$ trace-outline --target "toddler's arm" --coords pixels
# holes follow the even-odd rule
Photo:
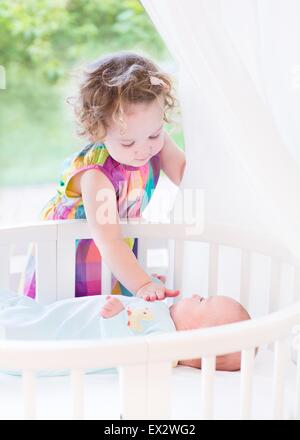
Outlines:
[[[80,182],[81,191],[87,220],[92,233],[92,236],[102,256],[116,278],[130,291],[147,300],[163,299],[167,296],[176,296],[179,292],[174,292],[167,289],[152,282],[150,277],[142,268],[139,264],[133,252],[124,241],[120,227],[115,190],[109,179],[99,170],[92,169],[84,172],[81,177]]]
[[[92,233],[93,238],[101,254],[117,279],[121,281],[131,292],[135,292],[143,285],[151,281],[147,273],[141,268],[136,259],[134,254],[129,247],[124,241],[120,227],[115,189],[109,179],[100,170],[91,169],[83,173],[80,180],[81,191],[87,220]]]
[[[186,164],[186,161],[184,152],[178,148],[176,144],[171,138],[168,133],[165,132],[165,138],[164,145],[160,153],[161,167],[164,172],[175,185],[179,186],[181,182],[184,172]]]

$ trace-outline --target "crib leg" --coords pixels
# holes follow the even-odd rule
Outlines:
[[[22,387],[24,399],[24,414],[26,420],[34,420],[36,417],[36,388],[35,373],[29,370],[25,370],[22,374]]]
[[[139,364],[137,365],[130,365],[120,366],[119,370],[121,411],[121,416],[122,420],[132,420],[147,419],[147,364]]]
[[[171,362],[154,362],[148,364],[148,381],[147,404],[148,408],[147,413],[147,418],[151,420],[166,420],[171,419],[171,381],[172,367]]]

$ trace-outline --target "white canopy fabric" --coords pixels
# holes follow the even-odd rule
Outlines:
[[[294,0],[140,0],[177,63],[179,72],[179,98],[182,111],[187,164],[181,188],[202,188],[205,192],[205,218],[207,222],[220,223],[272,232],[300,258],[300,135],[299,131],[300,99],[300,1]]]

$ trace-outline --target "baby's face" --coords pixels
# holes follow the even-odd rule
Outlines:
[[[214,296],[205,298],[197,294],[190,296],[179,301],[170,307],[170,313],[177,330],[189,330],[225,324],[238,321],[242,318],[241,315],[240,304],[231,298],[224,296]]]
[[[170,313],[175,325],[177,330],[185,330],[196,329],[200,327],[203,322],[203,319],[210,320],[211,310],[211,303],[214,297],[205,298],[197,294],[195,294],[190,297],[185,298],[179,301],[170,307]]]
[[[124,117],[125,127],[123,128],[118,124],[111,120],[107,129],[107,135],[103,140],[107,148],[109,153],[114,159],[120,163],[137,167],[142,166],[148,162],[152,156],[156,155],[162,148],[164,144],[164,132],[163,128],[164,122],[164,99],[162,95],[156,99],[149,103],[126,104]]]

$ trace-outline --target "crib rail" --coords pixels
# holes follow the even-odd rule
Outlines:
[[[194,233],[191,230],[193,225],[160,223],[151,223],[143,218],[132,218],[130,219],[121,219],[120,223],[122,230],[124,236],[140,238],[162,238],[208,242],[209,243],[246,249],[251,252],[255,252],[274,257],[292,264],[299,264],[298,259],[285,246],[280,244],[271,234],[262,234],[255,231],[244,229],[239,229],[228,226],[215,224],[207,224],[201,233],[197,228]],[[16,242],[25,243],[29,241],[36,242],[48,242],[64,240],[87,239],[92,238],[86,219],[72,219],[70,220],[51,220],[0,227],[0,247],[4,247]]]
[[[184,224],[151,224],[139,218],[121,221],[123,237],[152,238],[167,239],[173,258],[171,265],[175,287],[181,289],[184,242],[189,240],[209,243],[209,295],[215,295],[218,291],[218,271],[220,246],[238,247],[242,252],[240,287],[242,304],[246,305],[249,298],[249,288],[251,268],[251,255],[254,251],[271,257],[270,300],[270,312],[268,316],[250,321],[207,329],[179,332],[172,334],[109,341],[35,342],[0,341],[0,369],[15,369],[23,371],[23,384],[26,418],[34,418],[36,413],[35,394],[36,371],[42,369],[66,369],[71,371],[71,387],[74,398],[73,412],[75,418],[82,418],[84,414],[84,369],[103,368],[118,367],[120,375],[121,409],[123,419],[159,419],[170,418],[170,392],[171,364],[173,360],[181,360],[202,358],[202,412],[198,418],[213,418],[213,387],[216,356],[238,351],[242,352],[240,417],[244,419],[251,418],[252,381],[255,347],[275,343],[274,385],[273,394],[273,418],[281,418],[283,413],[283,376],[285,355],[283,339],[292,331],[293,326],[300,324],[300,301],[278,312],[280,295],[281,265],[285,262],[295,266],[295,299],[300,299],[300,278],[299,263],[294,255],[272,237],[244,230],[239,230],[219,225],[207,225],[202,233],[191,234]],[[37,299],[44,303],[74,296],[75,239],[90,239],[91,235],[86,220],[57,220],[0,228],[0,288],[9,289],[9,263],[10,247],[12,243],[36,242],[36,267]],[[110,290],[110,270],[102,264],[102,289]],[[298,361],[298,379],[296,387],[296,415],[300,418],[300,367]]]
[[[234,229],[228,226],[216,225],[207,225],[202,233],[198,231],[191,233],[191,227],[183,224],[163,224],[149,223],[143,218],[120,220],[123,236],[128,237],[160,239],[168,239],[171,258],[170,272],[172,276],[171,284],[177,289],[181,289],[182,282],[184,242],[189,241],[196,241],[210,244],[210,258],[208,291],[209,295],[215,295],[218,290],[218,265],[220,246],[227,246],[239,248],[242,252],[241,283],[241,302],[246,306],[249,299],[249,281],[251,266],[251,253],[255,252],[270,256],[272,260],[272,276],[270,290],[270,311],[278,310],[279,300],[280,270],[282,262],[291,264],[296,268],[295,275],[296,282],[295,299],[300,299],[300,277],[299,262],[291,252],[275,240],[273,236],[262,235],[252,231]],[[26,243],[30,242],[36,244],[36,296],[38,301],[46,304],[61,299],[73,297],[75,289],[75,239],[92,239],[87,221],[83,219],[74,220],[52,220],[0,228],[0,288],[8,289],[10,285],[9,270],[9,263],[10,247],[12,243]],[[103,261],[102,268],[102,293],[109,293],[111,286],[111,274],[109,269]],[[144,259],[139,254],[139,259]]]
[[[266,317],[207,329],[184,331],[162,335],[144,336],[137,338],[122,338],[106,341],[0,341],[0,369],[20,370],[24,372],[23,378],[26,418],[35,418],[35,371],[43,369],[71,370],[71,381],[74,399],[74,418],[83,418],[83,393],[84,369],[118,367],[120,372],[121,410],[124,419],[161,419],[170,418],[170,380],[172,368],[171,360],[202,358],[203,368],[201,375],[202,381],[202,412],[198,418],[213,419],[213,383],[216,355],[242,351],[241,410],[241,418],[251,418],[251,384],[253,369],[254,349],[266,343],[276,341],[276,353],[275,357],[273,413],[275,418],[281,418],[283,413],[283,381],[284,355],[282,341],[300,321],[300,302],[284,310],[270,314]],[[296,397],[296,402],[299,401],[299,388]]]

